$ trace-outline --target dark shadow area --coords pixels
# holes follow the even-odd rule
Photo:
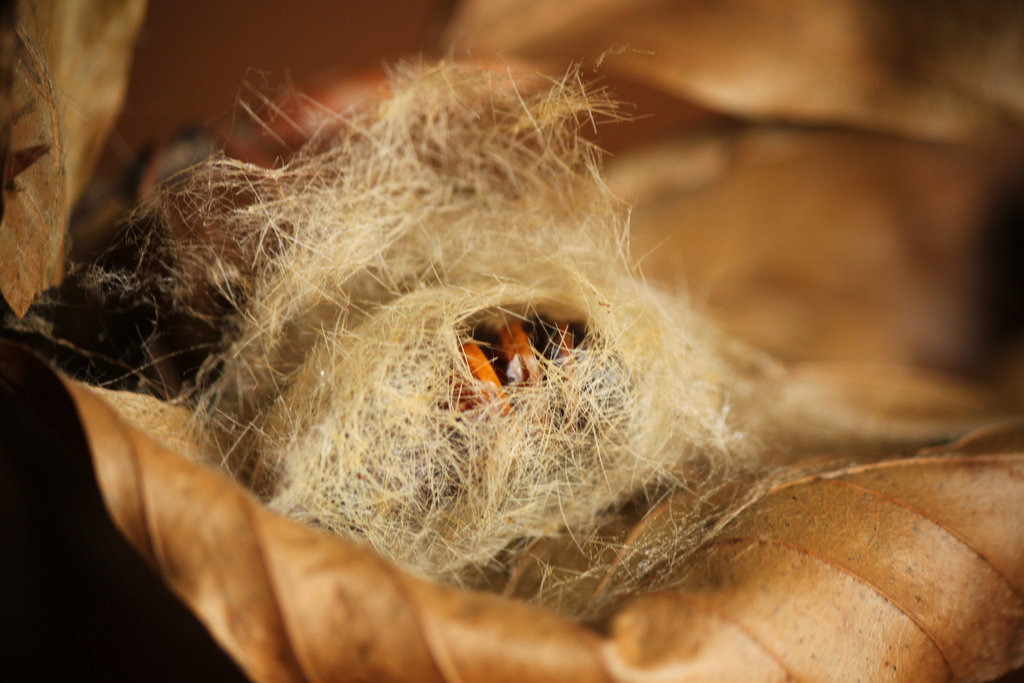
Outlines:
[[[183,604],[179,602],[115,528],[100,497],[87,448],[72,402],[54,375],[29,353],[0,342],[0,523],[6,560],[0,564],[0,600],[4,634],[0,654],[5,681],[244,681],[245,677]]]

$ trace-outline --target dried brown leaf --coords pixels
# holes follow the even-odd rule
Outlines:
[[[26,149],[46,149],[40,158],[14,177],[4,177],[4,213],[0,229],[0,290],[15,314],[23,316],[37,293],[61,281],[67,247],[66,230],[70,208],[87,182],[123,100],[133,44],[145,10],[145,0],[92,0],[88,2],[60,3],[46,0],[38,2],[20,2],[16,35],[18,47],[13,82],[11,119],[7,149],[13,154]]]
[[[1020,425],[1010,431],[986,429],[956,445],[914,458],[847,467],[805,477],[786,477],[731,513],[687,561],[645,569],[652,581],[668,590],[635,600],[611,619],[611,633],[618,638],[623,664],[649,666],[666,680],[701,663],[715,662],[717,648],[748,653],[766,680],[988,680],[1024,662],[1024,538],[1019,521],[1024,510],[1024,458],[1019,449]],[[677,522],[663,512],[670,499],[630,541],[639,545]],[[723,654],[716,665],[727,666],[735,662]],[[625,554],[634,572],[638,561]]]
[[[304,680],[766,680],[985,680],[1024,662],[1024,539],[1019,522],[1024,511],[1024,460],[1019,433],[987,430],[938,454],[823,472],[820,464],[781,478],[722,519],[705,544],[685,562],[640,567],[635,554],[624,553],[612,573],[644,571],[660,591],[614,605],[604,625],[592,630],[516,601],[435,585],[402,572],[365,549],[273,515],[220,473],[182,457],[129,424],[94,391],[65,379],[64,386],[75,404],[92,454],[100,490],[117,525],[254,680]],[[693,513],[692,495],[681,503],[668,499],[637,528],[621,527],[628,547],[637,547],[678,527],[674,512]],[[27,353],[5,344],[6,366],[31,375],[51,372]]]
[[[847,0],[825,3],[801,0],[767,3],[750,0],[670,2],[666,0],[574,0],[554,5],[536,0],[471,0],[462,3],[449,32],[451,43],[478,56],[497,54],[557,62],[585,59],[602,60],[607,68],[716,108],[748,116],[838,121],[929,137],[957,137],[1010,120],[1024,122],[1024,50],[1024,7],[1010,0],[889,3],[882,0]]]
[[[88,385],[82,385],[112,406],[124,420],[151,438],[191,460],[214,465],[218,464],[219,456],[216,446],[210,438],[194,425],[194,412],[186,406],[173,404],[155,397],[128,391],[116,391]]]
[[[952,375],[906,366],[864,363],[796,363],[773,382],[765,382],[733,407],[737,412],[756,411],[751,423],[770,448],[784,450],[773,461],[779,463],[791,463],[814,453],[855,453],[860,459],[885,457],[914,451],[924,445],[947,441],[975,428],[1015,414],[986,387]]]
[[[716,135],[671,139],[658,146],[617,156],[608,166],[610,186],[637,206],[631,216],[631,248],[648,278],[685,290],[735,335],[785,360],[851,360],[956,368],[969,367],[986,343],[982,284],[986,282],[985,242],[992,190],[1001,182],[1010,147],[996,151],[982,146],[939,146],[856,132],[754,128]]]
[[[16,18],[16,3],[8,2],[0,6],[0,163],[0,168],[8,166],[8,157],[11,151],[8,147],[10,125],[14,109],[11,95],[13,87],[15,66],[17,61]],[[0,202],[0,219],[2,219],[2,202]]]

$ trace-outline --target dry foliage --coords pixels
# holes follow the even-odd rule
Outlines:
[[[8,119],[0,122],[4,157],[3,217],[0,223],[0,291],[15,314],[22,317],[38,293],[61,282],[67,249],[67,226],[72,204],[81,195],[124,98],[131,50],[145,10],[145,0],[101,0],[65,3],[44,1],[17,3],[13,38],[16,43]]]
[[[1014,153],[1005,145],[935,145],[853,131],[787,129],[756,127],[672,138],[616,156],[607,167],[611,189],[633,203],[630,246],[647,278],[669,284],[701,304],[733,334],[787,361],[838,359],[955,368],[965,368],[985,344],[986,308],[978,287],[987,277],[985,221],[990,220],[993,189],[1001,183]]]
[[[275,315],[268,338],[244,337],[231,350],[236,387],[217,386],[202,408],[220,413],[219,435],[196,428],[193,411],[148,397],[104,391],[61,378],[88,442],[100,492],[120,530],[255,680],[848,680],[987,680],[1024,663],[1024,453],[1020,425],[991,428],[903,459],[909,444],[934,443],[1000,412],[987,394],[927,373],[887,368],[800,366],[789,370],[704,330],[686,344],[709,344],[715,362],[700,366],[695,391],[712,395],[705,404],[673,403],[661,429],[648,419],[648,436],[669,451],[698,453],[594,530],[573,530],[509,549],[506,568],[465,580],[491,592],[461,590],[415,577],[361,544],[285,520],[216,468],[253,429],[215,400],[259,403],[255,413],[280,415],[254,429],[281,461],[294,445],[280,423],[333,424],[322,415],[347,415],[322,388],[306,415],[277,391],[370,366],[370,395],[409,369],[398,343],[396,364],[379,363],[381,339],[422,343],[422,308],[392,304],[409,282],[379,277],[380,241],[365,244],[357,288],[319,277],[337,255],[298,250],[309,289],[296,301],[288,280],[271,278],[253,287],[253,265],[268,257],[275,271],[297,235],[295,220],[318,220],[316,203],[289,214],[285,206],[352,180],[300,157],[296,167],[255,176],[240,164],[213,162],[237,184],[173,205],[175,237],[220,250],[221,260],[193,259],[176,283],[179,299],[197,310],[230,302],[261,334]],[[464,3],[451,35],[480,54],[496,49],[547,60],[603,55],[609,68],[741,115],[848,122],[928,138],[955,138],[1022,119],[1020,7],[1010,2],[944,3],[923,14],[882,2],[790,3],[768,10],[755,3]],[[0,227],[0,287],[15,313],[22,314],[39,290],[61,279],[67,209],[82,187],[122,95],[127,53],[144,5],[140,1],[57,6],[43,2],[22,8],[17,78],[12,81],[14,109],[7,150],[4,224]],[[833,281],[834,272],[803,249],[808,222],[795,222],[774,273],[760,273],[714,304],[751,306],[734,318],[750,337],[786,350],[798,339],[831,351],[850,343],[850,357],[913,361],[936,351],[912,345],[954,327],[970,328],[969,305],[949,307],[938,278],[915,291],[938,294],[935,316],[885,321],[873,336],[877,300],[841,320],[840,329],[773,328],[770,300],[747,300],[767,279],[802,292]],[[793,159],[798,185],[815,178],[824,160],[864,147],[855,134],[752,135],[734,143],[750,152],[723,166],[718,150],[681,183],[689,193],[714,179],[709,201],[685,204],[694,224],[715,223],[729,205],[752,206],[743,192],[778,178],[778,158]],[[962,223],[986,180],[944,193],[942,177],[879,204],[884,217],[918,205],[926,222],[956,214],[926,248],[952,269],[968,240]],[[430,358],[461,359],[455,340],[491,310],[526,318],[562,296],[503,282],[486,296],[458,281],[464,308]],[[794,460],[824,448],[844,454],[773,472],[753,465],[719,478],[706,451],[741,434],[713,419],[726,404],[770,460]],[[907,158],[909,165],[986,167],[987,160],[942,149],[904,155],[904,145],[889,140],[825,182],[814,221],[840,202],[828,190],[858,187],[859,169]],[[0,383],[18,388],[54,375],[25,351],[0,345]],[[402,232],[401,217],[434,186],[421,183],[403,197],[368,183],[363,199],[396,202],[391,237]],[[296,343],[295,323],[311,321],[350,344],[342,355]],[[471,269],[475,277],[505,270],[525,245],[507,237]],[[572,275],[585,284],[620,267],[621,232],[605,235],[615,247]],[[473,160],[476,183],[509,180],[505,159],[486,146]],[[407,270],[419,284],[441,275],[426,272],[430,239],[406,245]],[[649,179],[662,160],[635,186],[677,220],[672,187]],[[686,249],[664,249],[660,231],[638,249],[673,272]],[[516,187],[536,197],[578,186],[554,172]],[[512,136],[513,148],[546,173],[563,162]],[[839,286],[791,321],[817,320],[848,293]],[[700,413],[698,436],[670,430],[679,411]],[[344,151],[371,149],[388,137],[362,128]],[[593,523],[599,508],[640,485],[633,480],[579,516]],[[211,213],[245,223],[242,238],[205,219]],[[499,235],[506,206],[494,196],[488,237]],[[838,260],[858,283],[870,278],[844,252]],[[894,250],[893,277],[920,280]],[[552,251],[541,238],[526,251],[550,266]],[[353,331],[340,311],[356,300],[361,318]],[[244,377],[253,371],[272,377],[256,395]],[[711,237],[690,265],[710,268]],[[616,296],[636,299],[627,278],[613,282]],[[251,214],[279,221],[270,240]],[[453,161],[442,154],[426,155],[431,173]],[[938,187],[943,202],[905,200]],[[574,314],[596,303],[576,292]],[[741,216],[733,241],[751,237]],[[0,65],[11,60],[10,44],[0,43]],[[827,234],[821,249],[836,249],[835,234]],[[584,192],[565,201],[586,203],[594,197]],[[628,158],[618,179],[630,186]],[[242,479],[253,469],[227,464]],[[911,296],[906,311],[923,310]]]
[[[676,533],[678,511],[693,508],[682,491],[658,506],[639,525],[608,533],[621,539],[619,557],[598,588],[605,591],[625,574],[645,576],[650,593],[605,604],[601,615],[581,624],[510,599],[438,586],[397,570],[364,547],[275,516],[222,474],[179,455],[132,426],[92,390],[65,379],[91,450],[100,489],[117,525],[255,680],[596,680],[847,680],[858,675],[870,680],[985,680],[1022,663],[1024,544],[1018,522],[1024,512],[1024,457],[1019,426],[983,430],[957,443],[909,458],[862,466],[806,465],[763,482],[725,512],[686,562],[651,564],[648,550]],[[3,346],[5,383],[37,383],[50,370],[17,347]]]
[[[715,2],[652,0],[573,0],[556,6],[537,0],[469,0],[461,4],[448,38],[454,46],[477,57],[499,54],[563,63],[583,59],[602,60],[608,69],[723,110],[749,117],[822,120],[895,131],[912,137],[955,138],[1024,119],[1024,91],[1018,86],[1024,71],[1024,8],[1013,0],[984,0],[976,2],[886,2],[882,0],[845,0],[825,3],[803,0],[767,3],[750,0]]]

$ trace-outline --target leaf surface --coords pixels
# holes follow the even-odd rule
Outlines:
[[[732,0],[715,2],[655,0],[572,0],[554,5],[537,0],[470,0],[462,3],[448,34],[451,44],[477,57],[498,54],[559,63],[589,58],[603,63],[608,69],[718,109],[751,118],[783,118],[833,121],[905,133],[914,137],[957,138],[1011,120],[1024,121],[1024,90],[1019,86],[1024,69],[1024,6],[1008,0],[983,0],[968,4],[950,1],[889,3],[878,0],[842,0],[837,2]]]
[[[1007,180],[1007,151],[979,145],[934,145],[865,132],[754,126],[716,133],[668,138],[658,145],[617,155],[607,164],[611,189],[632,202],[630,249],[646,275],[699,301],[729,332],[786,361],[840,360],[894,363],[935,368],[964,368],[980,362],[989,312],[977,303],[992,295],[984,288],[994,275],[983,245],[991,238],[994,189]]]
[[[628,550],[615,572],[635,581],[640,571],[661,590],[633,601],[611,618],[611,633],[630,645],[619,651],[625,665],[652,666],[661,674],[685,670],[728,642],[734,651],[756,648],[765,675],[802,680],[988,680],[1024,663],[1024,574],[1024,533],[1019,522],[1024,512],[1024,455],[1018,450],[965,455],[970,441],[957,447],[922,456],[838,469],[788,480],[766,488],[741,507],[724,515],[718,529],[687,559],[643,569]],[[679,521],[664,513],[671,500],[652,512],[644,530],[629,540],[637,547]],[[678,609],[705,626],[694,627],[666,621]],[[637,630],[637,623],[664,614],[657,627]]]
[[[67,248],[67,225],[70,209],[87,182],[124,98],[132,47],[147,4],[142,0],[95,0],[67,3],[44,0],[18,3],[18,22],[15,29],[16,51],[13,67],[10,117],[8,121],[3,196],[4,213],[0,227],[0,291],[16,315],[23,316],[38,292],[61,282]],[[38,151],[31,165],[9,163],[27,150]]]

